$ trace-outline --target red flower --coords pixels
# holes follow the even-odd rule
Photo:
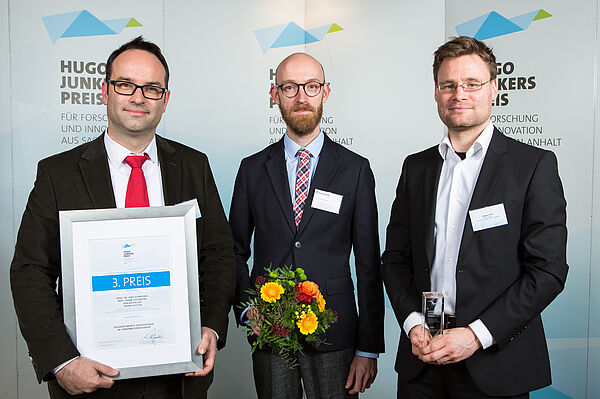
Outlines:
[[[312,301],[312,297],[309,295],[302,292],[298,292],[296,295],[296,300],[301,303],[309,303]]]

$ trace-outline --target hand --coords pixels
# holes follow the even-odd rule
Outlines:
[[[421,349],[421,353],[419,357],[422,361],[426,363],[439,365],[459,362],[470,357],[474,352],[482,347],[482,346],[474,332],[468,327],[462,327],[447,330],[441,335],[433,339],[428,345]]]
[[[93,360],[85,357],[78,357],[66,365],[56,373],[56,379],[60,386],[71,395],[75,395],[79,394],[92,392],[99,388],[111,388],[114,382],[102,375],[113,377],[119,373],[117,370]]]
[[[417,356],[421,355],[421,350],[429,344],[431,340],[431,334],[429,330],[424,328],[420,325],[415,325],[409,332],[409,337],[411,341],[412,347],[412,351],[413,355]]]
[[[259,335],[260,335],[261,328],[260,327],[262,323],[263,319],[263,317],[255,306],[250,306],[252,307],[249,307],[246,313],[246,317],[248,318],[249,322],[254,334],[258,336]]]
[[[198,346],[197,350],[198,354],[203,355],[203,369],[188,373],[184,374],[187,376],[205,376],[213,370],[217,349],[217,338],[215,332],[211,328],[207,327],[201,327],[201,340]]]
[[[347,389],[351,389],[348,393],[352,395],[359,392],[364,393],[365,390],[369,388],[376,378],[377,372],[377,358],[371,358],[355,355],[351,364],[345,387]]]

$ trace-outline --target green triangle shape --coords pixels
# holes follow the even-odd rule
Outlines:
[[[138,27],[143,26],[142,24],[138,22],[135,18],[132,17],[129,21],[125,27]]]
[[[538,13],[533,20],[534,21],[539,20],[550,17],[553,15],[551,14],[546,11],[542,9],[540,9]]]
[[[339,24],[333,23],[327,33],[331,33],[344,30],[343,29],[343,28],[338,25]]]

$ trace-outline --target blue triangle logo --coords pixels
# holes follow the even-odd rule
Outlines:
[[[81,13],[81,11],[74,11],[74,12],[42,17],[42,21],[43,21],[45,25],[49,35],[53,43],[56,43],[61,36],[65,31]]]
[[[527,29],[537,14],[538,14],[539,10],[537,10],[511,18],[509,20],[516,24],[523,29]]]
[[[507,34],[523,30],[522,28],[496,12],[492,11],[477,33],[474,37],[475,39],[482,40]]]
[[[460,36],[466,36],[473,37],[481,27],[487,18],[491,13],[487,13],[458,25],[456,27],[457,34]]]
[[[103,35],[116,34],[116,32],[111,29],[105,24],[86,10],[83,10],[68,28],[60,37],[71,37],[88,36]]]
[[[282,47],[306,44],[318,41],[318,39],[303,29],[294,22],[290,22],[277,39],[271,46],[271,48]]]
[[[129,22],[131,18],[124,18],[120,19],[116,19],[100,21],[102,22],[113,31],[117,33],[120,33],[128,23]]]

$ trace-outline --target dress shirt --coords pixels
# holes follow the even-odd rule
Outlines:
[[[288,179],[292,204],[292,206],[295,200],[295,189],[297,174],[297,170],[300,158],[297,152],[302,148],[286,134],[284,137],[284,149]],[[324,142],[324,137],[321,131],[319,135],[304,148],[310,152],[310,170],[308,184],[310,188],[310,181],[314,174]]]
[[[126,194],[131,168],[125,161],[126,156],[148,154],[149,158],[142,164],[142,169],[146,182],[150,206],[164,206],[164,199],[161,174],[155,137],[152,140],[148,146],[139,154],[133,153],[110,138],[108,134],[104,134],[104,142],[107,153],[113,191],[117,208],[124,208]]]
[[[455,315],[456,309],[456,269],[463,232],[468,210],[476,183],[492,137],[493,126],[490,122],[467,151],[464,161],[453,150],[447,131],[438,149],[443,162],[439,180],[436,202],[434,236],[435,242],[435,254],[431,274],[431,290],[441,292],[445,298],[445,314]],[[469,325],[485,349],[493,344],[493,337],[482,321],[478,319]],[[420,312],[412,312],[407,318],[402,326],[407,335],[411,328],[421,323],[422,317]]]

